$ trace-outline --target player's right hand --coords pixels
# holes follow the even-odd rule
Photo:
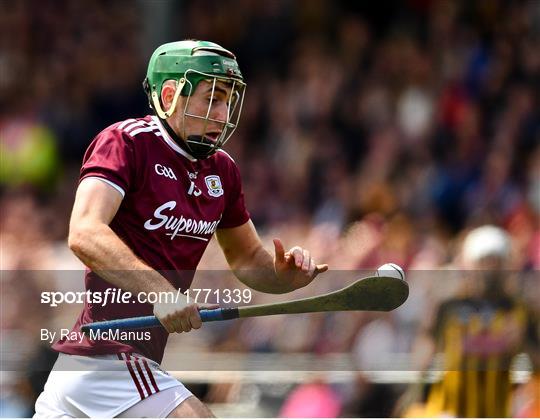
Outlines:
[[[166,330],[170,333],[178,332],[176,333],[188,332],[194,329],[199,329],[202,325],[202,321],[199,312],[202,309],[216,309],[220,306],[216,304],[190,303],[191,304],[182,303],[156,303],[154,306],[154,314]]]

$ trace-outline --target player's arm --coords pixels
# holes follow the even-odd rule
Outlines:
[[[240,281],[257,291],[276,294],[289,292],[305,286],[311,282],[317,275],[329,269],[326,264],[317,265],[308,250],[296,246],[285,252],[283,245],[279,239],[274,239],[275,255],[272,255],[264,248],[251,220],[238,227],[219,229],[216,234],[218,241],[231,268]]]
[[[109,226],[120,206],[123,196],[114,188],[101,180],[93,178],[86,178],[81,181],[77,191],[70,222],[68,243],[70,248],[83,263],[111,284],[135,295],[141,292],[176,292],[175,288],[162,276],[138,258],[131,250],[113,231]],[[162,303],[154,305],[154,313],[169,332],[181,332],[200,327],[201,323],[196,305],[182,301],[175,304]]]

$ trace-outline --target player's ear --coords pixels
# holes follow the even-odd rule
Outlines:
[[[170,107],[173,101],[174,96],[176,87],[176,85],[173,80],[168,80],[163,83],[163,86],[161,92],[161,103],[164,110],[165,111],[167,111]]]

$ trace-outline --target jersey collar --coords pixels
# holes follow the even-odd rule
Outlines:
[[[197,159],[183,149],[177,144],[173,140],[163,126],[162,123],[156,115],[151,116],[152,120],[156,123],[164,141],[166,142],[168,146],[178,153],[185,157],[189,160],[193,162],[197,162]]]

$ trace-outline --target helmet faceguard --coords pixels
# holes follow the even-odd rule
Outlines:
[[[160,46],[153,54],[149,63],[147,75],[143,85],[149,98],[150,105],[155,111],[157,115],[167,127],[166,119],[175,112],[179,95],[187,97],[182,113],[182,124],[184,132],[178,141],[182,142],[193,156],[200,159],[210,156],[225,144],[232,135],[238,124],[242,108],[246,84],[244,82],[234,55],[229,51],[213,43],[201,41],[181,41]],[[208,107],[204,115],[198,115],[188,112],[190,99],[198,84],[203,80],[211,84],[211,95]],[[218,83],[226,85],[230,92],[227,98],[227,112],[225,121],[218,120],[211,118],[213,101]],[[163,110],[160,97],[163,85],[168,79],[176,82],[176,90],[169,110]],[[203,121],[203,129],[200,134],[185,136],[186,118],[195,118]],[[219,136],[214,139],[207,136],[208,122],[217,123],[222,126]]]

